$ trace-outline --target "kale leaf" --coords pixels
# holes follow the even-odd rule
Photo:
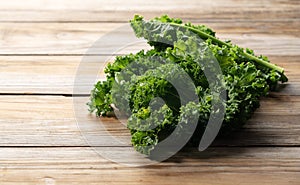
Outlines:
[[[244,125],[258,107],[260,98],[267,95],[269,91],[275,89],[279,81],[284,82],[288,80],[282,68],[271,63],[266,56],[256,56],[252,50],[239,47],[229,42],[222,41],[217,38],[214,31],[204,25],[194,25],[190,23],[184,23],[179,19],[170,18],[166,15],[147,21],[142,16],[136,15],[130,23],[137,37],[144,37],[153,48],[148,51],[142,50],[138,53],[117,57],[114,63],[108,65],[105,70],[106,80],[97,82],[91,93],[90,102],[88,103],[90,112],[96,112],[96,116],[109,116],[113,110],[112,104],[128,117],[127,127],[132,135],[132,143],[135,149],[143,154],[150,155],[158,143],[165,139],[178,127],[182,128],[180,132],[191,132],[183,129],[194,120],[198,122],[196,130],[190,139],[191,144],[199,142],[207,125],[212,109],[212,101],[219,98],[214,91],[223,86],[226,90],[225,113],[221,133],[229,132]],[[221,76],[217,76],[211,85],[205,74],[205,70],[210,69],[210,62],[212,55],[216,60],[222,72]],[[172,79],[177,82],[195,87],[195,101],[190,94],[181,94],[168,79]],[[184,77],[183,73],[188,74],[192,84]],[[180,100],[182,96],[189,101],[184,102]],[[202,50],[199,53],[199,45]]]

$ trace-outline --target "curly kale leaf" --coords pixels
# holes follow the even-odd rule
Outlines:
[[[128,120],[128,126],[126,126],[130,129],[132,136],[132,143],[135,149],[140,152],[144,154],[150,155],[151,152],[159,142],[165,139],[175,129],[176,125],[176,117],[171,109],[167,105],[163,105],[162,107],[156,110],[153,110],[149,107],[140,109],[138,113],[133,113]]]
[[[90,112],[94,112],[95,111],[97,116],[108,116],[110,112],[114,111],[113,110],[111,106],[112,100],[111,95],[112,81],[108,80],[106,81],[100,81],[95,84],[94,88],[91,92],[90,100],[91,101],[86,104],[89,106],[89,110]]]
[[[128,116],[127,126],[132,136],[131,142],[135,149],[143,154],[150,155],[157,145],[176,130],[179,139],[181,134],[188,133],[192,135],[190,143],[199,143],[204,131],[207,127],[208,121],[213,111],[212,106],[214,101],[218,101],[219,90],[223,87],[226,91],[226,101],[222,102],[226,108],[221,130],[221,134],[229,132],[234,129],[243,126],[259,106],[259,99],[275,88],[279,81],[285,82],[287,79],[282,68],[270,63],[266,56],[256,56],[252,50],[239,47],[230,43],[219,40],[215,35],[214,31],[203,25],[193,25],[189,23],[184,23],[179,19],[170,18],[166,14],[146,22],[142,16],[137,15],[130,22],[136,36],[145,38],[154,49],[117,57],[115,61],[105,68],[106,80],[97,83],[92,91],[89,106],[91,112],[95,111],[97,116],[108,116],[113,110],[110,104],[114,104],[118,109]],[[193,83],[196,96],[196,100],[190,98],[191,93],[179,93],[178,89],[173,86],[172,80],[182,84]],[[214,73],[214,69],[210,64],[212,58],[216,59],[223,74],[216,77],[214,82],[206,76],[207,71]],[[197,121],[197,129],[193,132],[186,128],[190,123]],[[187,74],[191,81],[187,80],[183,74]],[[181,99],[190,100],[183,103]],[[181,89],[181,92],[187,91]]]
[[[225,42],[215,37],[215,33],[210,29],[203,25],[195,26],[189,23],[183,25],[181,20],[169,18],[165,15],[160,18],[155,18],[149,21],[145,21],[142,16],[136,15],[133,20],[130,21],[132,27],[137,37],[142,37],[148,40],[149,44],[153,46],[159,50],[164,49],[175,43],[178,40],[175,34],[177,30],[188,30],[193,32],[197,34],[200,38],[213,44],[222,47],[232,48],[233,47],[237,48],[236,53],[238,57],[242,59],[246,59],[256,64],[262,71],[266,70],[266,74],[272,70],[272,73],[277,72],[276,76],[279,75],[282,82],[286,82],[288,80],[284,73],[284,69],[280,67],[270,63],[266,57],[262,56],[258,57],[254,54],[252,50],[248,49],[244,49],[233,45],[229,42]]]

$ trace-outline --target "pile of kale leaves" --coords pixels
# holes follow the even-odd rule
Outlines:
[[[127,126],[132,136],[131,142],[137,151],[149,155],[156,145],[170,135],[179,124],[189,124],[191,115],[195,114],[199,116],[197,128],[190,140],[190,144],[199,142],[208,122],[211,110],[213,96],[209,84],[201,66],[195,61],[197,56],[191,54],[198,49],[191,40],[190,32],[199,36],[203,41],[204,46],[206,46],[217,60],[222,71],[222,79],[226,92],[225,113],[221,129],[221,133],[229,132],[242,126],[259,106],[259,99],[270,91],[276,88],[279,81],[286,83],[287,79],[282,68],[270,63],[266,56],[256,56],[252,50],[240,48],[229,41],[224,42],[217,38],[214,31],[203,25],[193,25],[189,23],[184,23],[179,19],[173,19],[166,15],[147,21],[141,16],[137,15],[129,22],[137,37],[142,37],[146,39],[153,49],[123,56],[116,57],[115,61],[105,68],[106,80],[97,82],[90,96],[89,110],[99,116],[109,116],[116,108],[128,117]],[[181,73],[169,65],[176,64],[188,74],[194,84],[197,97],[197,101],[193,101],[182,104],[177,91],[166,79]],[[163,100],[159,108],[150,106],[157,96]],[[160,42],[163,38],[166,42]],[[135,65],[131,65],[134,61]]]

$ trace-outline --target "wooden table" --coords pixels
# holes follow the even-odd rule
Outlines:
[[[31,184],[44,184],[48,185],[65,184],[171,184],[274,184],[300,184],[300,32],[300,0],[225,0],[203,1],[191,0],[187,2],[178,0],[150,1],[133,0],[119,1],[74,0],[70,1],[52,0],[35,1],[8,0],[0,2],[0,142],[0,185]],[[262,100],[261,107],[244,128],[233,133],[228,139],[219,141],[203,153],[192,150],[185,150],[166,162],[146,167],[128,167],[111,162],[95,153],[81,136],[74,117],[72,96],[74,79],[77,67],[86,51],[98,38],[128,21],[136,13],[142,14],[147,18],[166,14],[196,23],[206,24],[216,30],[220,38],[231,38],[234,43],[254,49],[257,53],[269,56],[272,62],[284,67],[290,80],[283,89]],[[86,94],[80,98],[87,98]]]

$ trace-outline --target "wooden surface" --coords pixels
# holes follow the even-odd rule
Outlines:
[[[0,185],[31,184],[44,184],[48,185],[65,184],[171,184],[275,184],[300,184],[300,32],[300,2],[296,0],[229,0],[199,1],[193,0],[186,2],[177,0],[157,1],[142,1],[138,0],[116,1],[76,0],[72,1],[50,0],[29,0],[25,2],[18,0],[0,1],[0,172]],[[97,154],[86,142],[82,136],[77,124],[78,116],[83,116],[96,123],[98,119],[88,114],[84,105],[79,115],[73,109],[74,102],[86,103],[92,83],[86,80],[77,85],[83,90],[72,98],[74,82],[78,66],[87,50],[97,39],[127,22],[136,13],[140,13],[149,18],[163,14],[167,14],[195,23],[203,23],[213,28],[220,38],[229,38],[237,44],[254,49],[256,53],[268,55],[272,62],[284,67],[290,80],[280,91],[262,99],[261,106],[244,128],[237,131],[227,138],[220,138],[205,152],[198,152],[194,149],[185,149],[175,156],[164,162],[144,167],[129,167],[112,162]],[[105,119],[107,129],[118,138],[128,139],[128,132],[113,119]],[[117,146],[113,150],[109,139],[103,137],[102,141],[105,145],[98,146],[104,151],[110,152],[118,150],[122,154],[131,147]],[[94,66],[103,65],[105,61],[99,61],[92,58],[90,63],[92,67],[81,74],[83,79],[90,79]],[[97,124],[92,124],[89,131],[96,133],[100,130]],[[113,43],[121,37],[131,34],[126,32],[119,35]],[[120,161],[125,160],[121,154]],[[105,57],[106,53],[98,53]],[[114,47],[114,43],[108,47]]]

